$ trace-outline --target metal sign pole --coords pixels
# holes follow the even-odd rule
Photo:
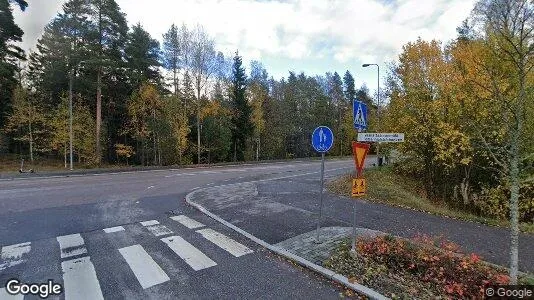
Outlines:
[[[354,200],[353,203],[353,223],[352,240],[352,244],[351,251],[354,252],[356,251],[355,247],[356,241],[356,204]]]
[[[356,209],[356,201],[353,201],[353,226],[352,235],[351,252],[353,252],[353,254],[356,250]],[[357,169],[356,171],[356,177],[359,178],[359,173],[360,173]],[[363,130],[359,129],[358,128],[358,133],[359,133]]]
[[[323,202],[323,198],[324,178],[324,164],[325,156],[324,151],[321,155],[322,159],[321,160],[321,176],[320,195],[320,206],[319,217],[317,222],[316,237],[316,242],[319,242],[319,232],[321,224],[322,218]]]

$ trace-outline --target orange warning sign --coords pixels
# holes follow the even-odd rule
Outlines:
[[[357,173],[357,177],[360,178],[362,173],[366,156],[369,150],[370,144],[365,143],[361,143],[353,141],[352,144],[353,151],[356,168]]]
[[[355,197],[360,197],[365,195],[366,191],[366,180],[362,178],[357,178],[359,179],[353,179],[352,190],[352,196]]]

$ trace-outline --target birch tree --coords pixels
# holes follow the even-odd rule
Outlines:
[[[517,284],[518,272],[519,234],[519,193],[522,175],[522,163],[530,154],[525,147],[525,143],[528,138],[525,134],[525,123],[529,105],[532,100],[532,80],[528,81],[532,76],[534,45],[534,3],[530,0],[482,0],[477,3],[473,15],[475,20],[479,26],[479,32],[483,37],[487,51],[487,59],[483,61],[481,68],[486,73],[489,80],[486,84],[487,90],[491,92],[491,99],[496,106],[502,108],[502,126],[505,132],[505,143],[501,149],[487,149],[495,163],[501,167],[503,177],[507,180],[510,187],[510,225],[511,229],[510,240],[510,276],[511,284]]]
[[[41,151],[46,148],[39,137],[43,133],[41,129],[44,122],[44,115],[41,110],[31,99],[31,95],[23,88],[19,86],[14,91],[12,101],[12,114],[8,117],[5,132],[15,133],[15,139],[23,142],[28,143],[30,159],[33,164],[35,150]],[[36,139],[38,143],[36,145]]]
[[[184,26],[182,26],[181,33],[182,47],[184,55],[184,63],[186,67],[191,75],[196,94],[196,116],[197,138],[197,163],[200,163],[201,159],[201,150],[200,139],[201,133],[200,129],[201,115],[201,93],[205,88],[210,78],[216,72],[216,53],[214,47],[214,41],[201,25],[197,25],[194,29],[190,31]]]

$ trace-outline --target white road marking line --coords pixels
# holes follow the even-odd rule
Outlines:
[[[156,220],[148,220],[150,221],[144,221],[139,223],[144,226],[149,226],[161,224]]]
[[[15,244],[13,245],[5,246],[1,248],[0,256],[0,260],[4,262],[0,264],[0,271],[4,270],[8,268],[22,263],[25,261],[22,256],[27,253],[31,251],[31,245],[30,241],[25,243]]]
[[[199,250],[179,236],[173,236],[171,237],[164,238],[160,239],[165,243],[179,256],[190,266],[196,271],[211,267],[218,265],[207,256]]]
[[[154,185],[150,186],[146,188],[148,189],[154,188]]]
[[[175,216],[169,217],[172,219],[176,221],[190,229],[194,229],[205,226],[203,224],[184,215],[178,215],[180,216]]]
[[[214,230],[207,228],[199,230],[195,231],[200,233],[203,237],[231,254],[236,257],[239,257],[253,252],[252,250],[238,242]]]
[[[65,292],[65,300],[76,299],[87,299],[89,300],[104,299],[101,290],[94,266],[89,257],[83,257],[81,258],[62,262],[63,277]]]
[[[118,227],[112,227],[103,229],[104,232],[107,233],[111,233],[120,231],[124,231],[125,230],[124,227],[120,226],[116,226]]]
[[[152,226],[148,226],[146,227],[155,237],[166,235],[174,233],[164,225],[154,225]]]
[[[198,174],[199,173],[177,173],[179,174],[175,174],[164,176],[167,178],[173,177],[184,176],[194,176]]]
[[[144,249],[142,245],[135,245],[119,249],[119,251],[130,267],[143,289],[171,280],[168,276]]]
[[[17,295],[12,295],[7,292],[6,288],[0,288],[0,299],[5,300],[22,300],[24,299],[24,295],[21,294]]]
[[[80,234],[70,234],[72,235],[60,236],[56,238],[59,243],[61,252],[61,258],[65,258],[82,254],[87,253],[85,246],[84,241]]]
[[[24,254],[28,253],[31,249],[31,243],[29,242],[25,242],[27,243],[23,243],[6,246],[2,247],[1,256],[0,256],[2,260],[17,260],[21,258]]]

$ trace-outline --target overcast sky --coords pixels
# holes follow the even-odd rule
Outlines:
[[[355,76],[357,87],[364,83],[373,91],[376,87],[376,68],[362,68],[361,63],[379,63],[385,72],[386,63],[396,59],[404,44],[418,38],[448,41],[456,36],[456,28],[470,13],[474,5],[474,0],[291,0],[287,1],[262,0],[117,0],[130,25],[140,22],[153,37],[160,40],[172,23],[193,25],[201,23],[215,39],[217,49],[230,56],[237,48],[247,64],[251,60],[260,60],[274,78],[287,77],[289,69],[297,72],[304,71],[307,75],[322,74],[328,71],[337,71],[342,76],[347,69]],[[14,7],[15,20],[24,31],[23,48],[28,49],[33,48],[45,25],[60,11],[65,0],[28,0],[29,6],[25,13]]]

